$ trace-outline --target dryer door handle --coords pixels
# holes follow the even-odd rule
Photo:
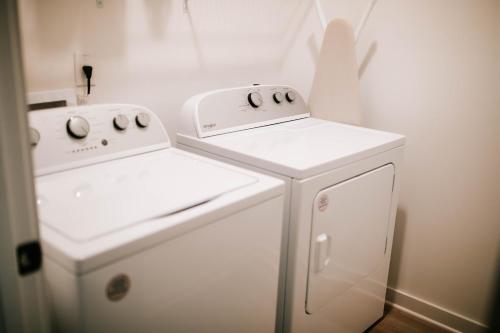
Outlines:
[[[323,271],[330,262],[331,258],[330,256],[332,241],[332,237],[325,233],[321,233],[323,234],[318,235],[315,240],[316,244],[315,262],[316,272],[318,273]]]

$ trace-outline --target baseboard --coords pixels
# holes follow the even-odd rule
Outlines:
[[[448,310],[424,300],[399,290],[388,287],[386,299],[389,305],[399,309],[412,315],[441,327],[455,333],[484,333],[488,332],[488,328],[483,324],[461,315]]]

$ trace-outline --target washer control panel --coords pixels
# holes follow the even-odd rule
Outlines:
[[[170,147],[169,138],[159,118],[151,111],[141,106],[122,104],[104,104],[73,107],[68,107],[42,110],[29,112],[30,129],[29,133],[35,167],[35,174],[40,175],[136,154]]]
[[[183,106],[182,115],[184,126],[179,134],[191,135],[195,133],[181,133],[190,131],[185,122],[195,122],[191,126],[195,129],[196,135],[201,138],[245,129],[268,125],[285,121],[308,117],[309,112],[303,99],[294,89],[288,86],[272,85],[256,85],[252,86],[218,90],[197,95],[190,98]]]

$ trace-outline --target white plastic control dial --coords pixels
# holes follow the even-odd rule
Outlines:
[[[90,126],[88,122],[85,118],[78,116],[73,116],[71,117],[70,117],[66,124],[67,131],[70,136],[77,139],[82,139],[86,137],[90,131]]]
[[[248,94],[247,98],[249,103],[252,107],[257,108],[261,106],[263,102],[263,100],[262,95],[258,92],[252,92]]]
[[[151,119],[150,120],[150,116],[146,113],[142,112],[138,114],[135,119],[137,125],[142,128],[146,128],[149,124]]]
[[[34,128],[30,127],[29,132],[29,137],[31,146],[35,146],[39,143],[40,139],[40,133]]]
[[[129,120],[128,117],[122,114],[118,114],[120,115],[115,116],[113,120],[113,124],[116,129],[121,131],[126,130],[129,124]]]
[[[289,103],[292,103],[296,98],[296,93],[293,91],[291,90],[286,93],[286,98]]]
[[[278,104],[280,104],[284,99],[284,97],[282,93],[280,92],[275,92],[273,95],[273,100]]]

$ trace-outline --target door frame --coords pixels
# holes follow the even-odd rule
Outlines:
[[[18,247],[23,244],[30,243],[37,245],[39,238],[38,225],[31,158],[31,149],[28,141],[28,127],[22,64],[21,44],[17,4],[16,0],[2,0],[0,4],[0,268],[0,332],[49,332],[48,311],[41,269],[22,275],[18,267]]]

